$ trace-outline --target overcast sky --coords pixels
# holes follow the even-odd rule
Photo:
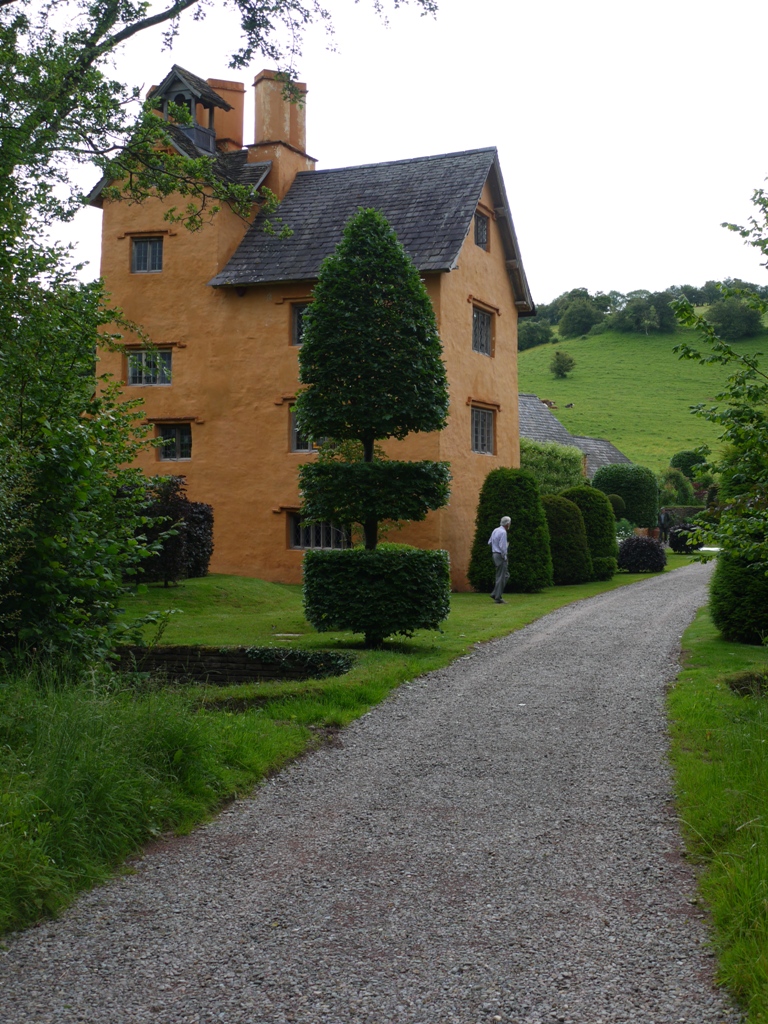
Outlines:
[[[768,284],[758,253],[719,225],[725,220],[743,223],[752,211],[751,194],[768,176],[768,136],[763,126],[764,54],[768,9],[765,0],[733,0],[725,7],[694,0],[533,0],[440,0],[437,18],[421,17],[413,9],[392,10],[385,28],[365,0],[327,0],[335,22],[337,52],[327,52],[324,33],[312,30],[306,37],[298,77],[307,84],[307,148],[322,169],[496,145],[533,298],[540,304],[575,286],[595,291],[651,289],[733,276]],[[118,57],[122,78],[145,87],[161,81],[174,62],[201,76],[244,81],[250,96],[253,78],[266,63],[258,59],[246,73],[227,68],[237,26],[215,4],[204,23],[186,22],[172,52],[162,51],[159,33],[138,38]],[[78,216],[74,231],[80,258],[91,260],[92,276],[98,273],[100,213],[89,209]],[[245,143],[253,141],[252,107],[246,107]]]

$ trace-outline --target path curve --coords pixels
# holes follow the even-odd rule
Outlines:
[[[711,983],[713,962],[691,872],[683,858],[671,797],[664,712],[664,685],[676,675],[681,634],[705,600],[709,566],[693,565],[568,606],[440,670],[409,683],[342,733],[342,748],[326,748],[296,763],[210,824],[143,857],[135,872],[84,895],[66,915],[16,936],[0,959],[0,1023],[144,1024],[483,1024],[500,1021],[510,1024],[736,1024],[741,1018]],[[487,615],[503,616],[504,610],[488,603]]]

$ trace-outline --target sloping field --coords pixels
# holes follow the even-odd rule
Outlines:
[[[582,339],[572,339],[527,350],[519,354],[519,390],[556,402],[555,415],[572,434],[605,438],[612,442],[634,462],[650,467],[655,472],[665,470],[673,453],[705,444],[716,447],[717,429],[702,418],[691,414],[690,407],[700,402],[714,405],[714,396],[725,379],[727,370],[720,366],[701,366],[694,362],[679,359],[672,350],[691,331],[667,335],[645,336],[610,333]],[[555,379],[548,367],[556,350],[565,351],[575,359],[575,368],[566,379]],[[768,351],[768,337],[737,343],[743,351]]]

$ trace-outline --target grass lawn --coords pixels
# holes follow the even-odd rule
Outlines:
[[[660,472],[667,468],[670,459],[676,452],[706,444],[716,448],[717,428],[700,417],[691,414],[690,407],[698,403],[711,404],[727,372],[720,365],[700,366],[693,361],[681,360],[671,350],[684,338],[692,338],[693,332],[681,330],[675,334],[643,336],[609,332],[593,337],[565,340],[523,351],[519,356],[519,390],[555,402],[558,407],[554,414],[572,434],[605,438],[613,443],[634,462]],[[575,359],[575,369],[564,379],[555,379],[548,367],[556,350],[565,351]],[[739,351],[767,351],[768,336],[736,343]]]
[[[728,643],[720,639],[705,608],[682,638],[686,656],[684,668],[668,698],[672,737],[671,756],[676,778],[678,807],[691,857],[702,867],[701,891],[711,911],[720,980],[748,1011],[748,1024],[767,1024],[768,1015],[768,697],[738,696],[727,684],[727,676],[748,670],[768,673],[768,648]]]
[[[344,634],[316,634],[302,615],[301,588],[230,576],[209,576],[174,588],[146,587],[127,601],[124,614],[131,618],[150,610],[176,608],[161,639],[166,643],[297,646],[352,651],[356,664],[346,675],[322,679],[227,686],[162,687],[144,678],[102,674],[74,684],[65,671],[0,674],[0,926],[0,932],[24,926],[64,908],[78,891],[104,879],[151,838],[168,831],[186,832],[211,815],[225,801],[246,791],[290,760],[324,741],[329,729],[341,727],[360,716],[402,682],[450,663],[477,643],[506,634],[563,605],[644,578],[622,573],[609,582],[552,588],[538,595],[508,595],[502,607],[480,594],[453,594],[452,610],[443,632],[421,632],[411,639],[386,644],[381,650],[365,650],[360,637]],[[689,558],[670,554],[670,569],[686,563]]]

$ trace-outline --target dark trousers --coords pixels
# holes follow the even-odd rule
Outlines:
[[[492,555],[496,568],[496,573],[495,584],[491,594],[494,600],[501,600],[506,583],[509,577],[507,557],[498,553]]]

